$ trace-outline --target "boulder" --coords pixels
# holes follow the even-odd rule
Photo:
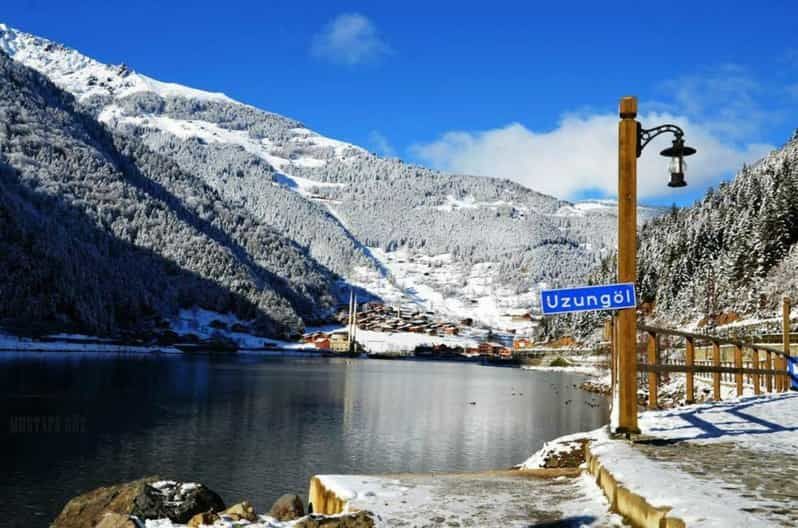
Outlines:
[[[128,515],[113,513],[107,513],[102,516],[100,522],[96,526],[96,528],[137,528],[137,525],[132,521]]]
[[[160,519],[167,518],[174,522],[183,524],[188,522],[195,514],[211,511],[216,512],[224,509],[224,502],[217,494],[202,484],[173,481],[159,481],[146,486],[141,494],[137,497],[132,514],[142,519]]]
[[[314,513],[297,520],[292,526],[292,528],[373,528],[375,524],[374,516],[371,512],[365,511],[328,516],[315,514]]]
[[[221,515],[231,518],[234,521],[246,520],[247,521],[253,522],[257,520],[257,516],[253,506],[249,502],[245,501],[244,502],[238,503],[223,511]]]
[[[302,500],[298,495],[292,494],[286,494],[279,497],[272,506],[269,515],[279,521],[290,521],[301,517],[305,514]]]
[[[52,524],[52,528],[92,528],[101,522],[105,513],[113,513],[128,515],[133,511],[136,498],[143,493],[145,487],[154,482],[161,480],[157,477],[153,476],[130,482],[96,489],[75,497],[68,502]]]
[[[125,516],[135,516],[142,520],[167,518],[176,523],[186,523],[196,514],[211,511],[220,511],[224,509],[224,504],[220,497],[202,484],[162,480],[157,477],[149,477],[135,481],[96,489],[70,500],[52,524],[52,528],[92,528],[102,522],[106,513],[113,513]]]
[[[191,518],[187,524],[189,528],[197,528],[201,526],[210,526],[220,519],[219,515],[215,513],[211,512],[206,512],[197,514]]]

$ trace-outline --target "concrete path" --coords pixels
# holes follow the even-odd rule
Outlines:
[[[364,509],[375,512],[381,518],[381,527],[505,527],[510,528],[555,527],[570,528],[623,526],[620,517],[609,513],[606,499],[592,480],[585,475],[544,478],[528,476],[519,471],[499,471],[493,472],[462,474],[422,474],[379,476],[319,476],[326,488],[335,490],[336,495],[348,498],[349,508]]]
[[[652,461],[681,471],[707,483],[707,486],[717,486],[755,504],[743,509],[757,518],[766,520],[778,525],[794,527],[798,525],[798,458],[794,455],[786,455],[779,453],[762,454],[730,443],[717,443],[706,445],[687,442],[678,442],[673,444],[657,445],[636,443],[635,447]]]
[[[639,423],[642,435],[631,441],[610,437],[603,431],[594,431],[590,451],[618,484],[643,498],[650,506],[670,509],[668,516],[682,520],[688,527],[765,526],[798,526],[798,392],[745,397],[666,410],[641,413]]]

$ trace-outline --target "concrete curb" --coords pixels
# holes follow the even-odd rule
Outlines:
[[[585,448],[586,461],[588,472],[593,475],[598,485],[604,493],[613,510],[621,515],[636,528],[686,528],[684,521],[676,517],[668,516],[671,507],[656,507],[647,502],[645,498],[635,493],[618,483],[614,476],[602,465],[598,457],[592,453],[589,444]]]
[[[335,491],[327,489],[321,479],[317,476],[313,476],[310,481],[310,485],[308,499],[309,505],[312,505],[313,513],[317,513],[327,515],[336,515],[348,510],[348,500],[338,496]]]

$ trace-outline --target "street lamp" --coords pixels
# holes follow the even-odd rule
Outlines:
[[[687,165],[683,158],[697,153],[695,149],[684,145],[684,131],[674,124],[666,124],[645,130],[637,120],[637,99],[633,97],[623,97],[620,102],[618,206],[618,280],[622,283],[635,283],[637,278],[636,265],[637,239],[637,161],[646,145],[654,138],[664,133],[671,133],[675,136],[672,146],[662,151],[661,155],[671,158],[669,166],[670,178],[669,187],[686,187],[685,176]],[[630,308],[617,311],[617,372],[613,403],[619,407],[613,410],[612,428],[618,433],[640,433],[637,424],[637,402],[636,309]]]
[[[684,158],[696,153],[696,149],[685,145],[683,137],[685,132],[679,127],[672,124],[665,124],[649,129],[644,129],[638,122],[637,144],[637,157],[639,158],[642,153],[643,148],[654,138],[661,134],[670,132],[674,134],[675,138],[672,143],[672,146],[661,151],[660,155],[671,158],[668,168],[671,178],[667,185],[675,188],[687,186],[687,184],[684,178],[687,168],[687,164]]]

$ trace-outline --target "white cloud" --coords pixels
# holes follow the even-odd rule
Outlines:
[[[664,135],[657,138],[647,147],[638,163],[638,191],[641,198],[673,197],[676,201],[682,195],[704,189],[735,173],[743,164],[756,161],[775,147],[761,142],[759,138],[773,123],[791,119],[795,112],[790,105],[774,103],[774,93],[785,94],[785,86],[757,80],[745,68],[732,64],[726,64],[660,83],[657,88],[662,100],[641,102],[640,107],[647,112],[638,118],[645,128],[671,122],[684,128],[686,141],[699,151],[688,159],[687,188],[680,190],[667,188],[667,159],[659,156],[659,151],[670,145],[671,137]],[[564,114],[553,130],[543,131],[532,130],[517,122],[492,130],[447,132],[431,143],[416,145],[410,149],[416,157],[442,170],[512,179],[532,189],[572,200],[587,191],[596,191],[614,197],[617,190],[617,114],[589,109],[581,112]]]
[[[446,133],[436,141],[411,147],[414,155],[439,169],[454,172],[508,178],[535,190],[563,198],[573,198],[588,190],[601,192],[608,196],[615,196],[617,189],[617,116],[609,113],[583,115],[569,114],[564,116],[554,130],[542,132],[533,131],[516,122],[500,128],[476,132],[457,131]],[[684,117],[663,113],[650,113],[639,117],[644,127],[674,122],[685,130],[687,143],[697,148],[698,153],[688,159],[687,189],[705,188],[741,167],[742,163],[756,160],[774,147],[755,143],[738,145],[722,139],[714,128],[695,123]],[[638,163],[638,195],[642,199],[687,192],[668,188],[667,159],[659,156],[659,151],[670,145],[670,139],[664,134],[654,140],[645,150]]]
[[[391,52],[391,48],[383,41],[372,21],[360,13],[345,13],[338,16],[325,26],[320,33],[314,36],[311,47],[311,52],[314,57],[336,63],[350,66],[374,61]]]
[[[396,151],[388,139],[383,134],[376,130],[372,130],[369,135],[369,142],[376,153],[386,157],[396,157]]]

